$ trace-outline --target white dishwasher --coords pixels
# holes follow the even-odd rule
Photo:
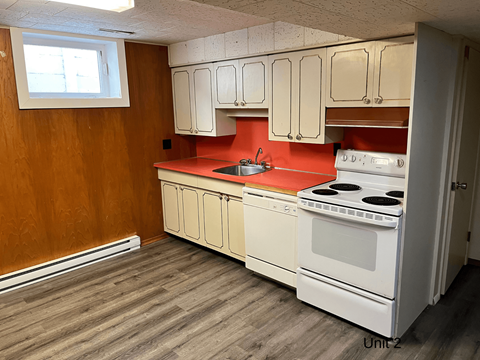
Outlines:
[[[297,197],[280,193],[244,187],[243,192],[243,198],[246,254],[246,267],[258,273],[293,287],[296,287],[297,254]]]

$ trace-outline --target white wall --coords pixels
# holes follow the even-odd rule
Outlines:
[[[341,41],[352,40],[353,38],[282,22],[277,22],[256,26],[226,33],[169,45],[170,62],[170,66],[177,66],[206,61],[216,61],[229,58],[253,55],[259,55],[287,49],[296,49],[305,47],[337,42]]]

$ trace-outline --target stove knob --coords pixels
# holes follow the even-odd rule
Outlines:
[[[351,158],[351,162],[355,162],[356,160],[356,159],[355,155],[352,155]]]
[[[341,161],[346,161],[348,159],[347,155],[343,155],[341,159],[343,160]]]
[[[395,164],[396,167],[401,168],[404,166],[404,160],[399,158],[400,159],[396,159]]]

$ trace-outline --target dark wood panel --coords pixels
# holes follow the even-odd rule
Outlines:
[[[373,359],[478,359],[480,308],[480,268],[469,265],[463,268],[447,293],[436,306],[428,306],[402,338],[398,347],[370,331],[299,301],[294,291],[255,275],[241,264],[192,243],[168,237],[149,246],[0,296],[0,354],[2,359],[183,359]]]
[[[8,55],[0,60],[0,197],[0,274],[6,273],[54,259],[137,234],[143,239],[162,238],[163,229],[160,186],[152,163],[195,156],[195,137],[181,137],[174,134],[172,92],[166,47],[132,43],[126,43],[127,66],[131,107],[127,108],[27,110],[19,110],[16,89],[9,30],[0,28],[0,48]],[[161,141],[166,138],[172,139],[172,150],[163,150]]]

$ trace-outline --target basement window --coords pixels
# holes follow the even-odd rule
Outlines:
[[[19,105],[20,109],[63,108],[106,107],[129,107],[129,101],[124,44],[123,40],[58,33],[24,29],[12,28],[11,32],[13,53]]]

